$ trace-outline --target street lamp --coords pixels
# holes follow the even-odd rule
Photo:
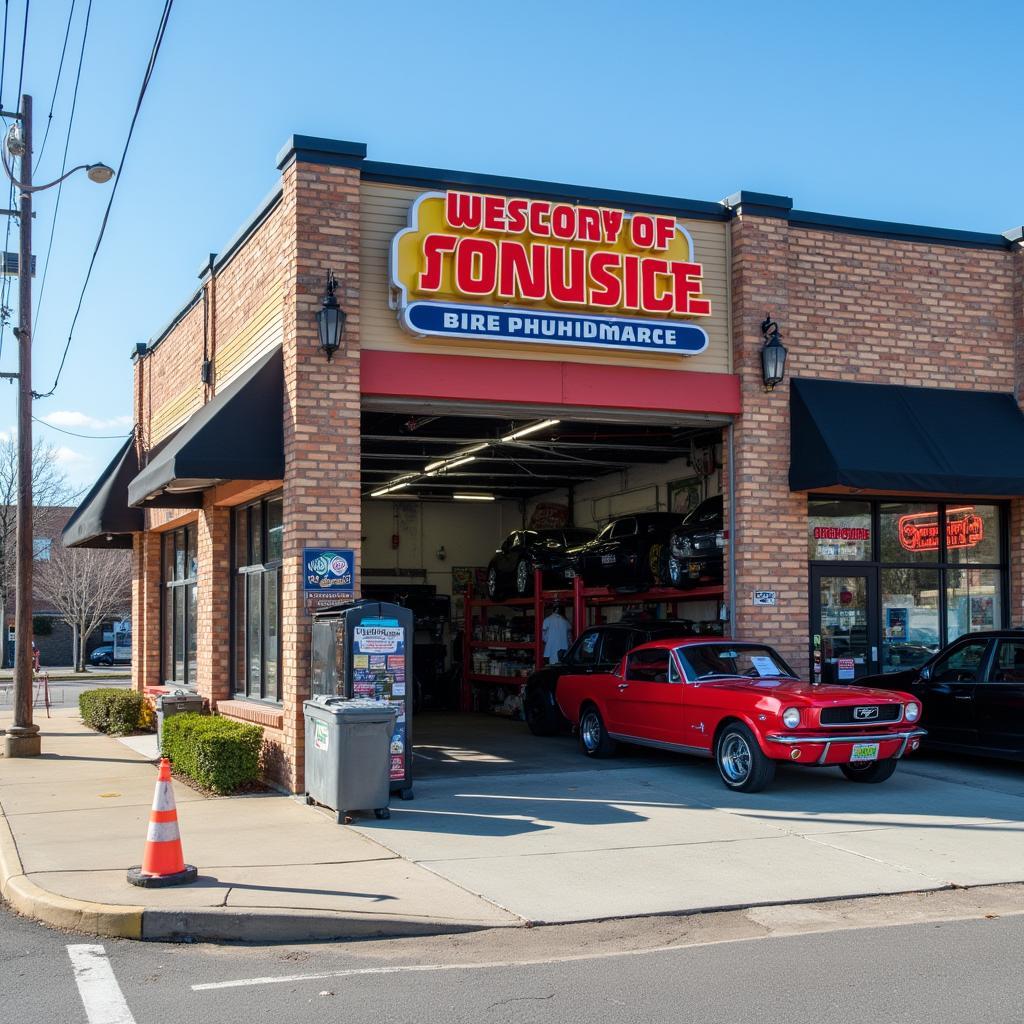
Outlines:
[[[781,342],[781,334],[777,324],[768,313],[761,325],[761,330],[764,340],[764,344],[761,351],[761,356],[764,390],[769,393],[784,379],[787,350]]]
[[[346,313],[339,305],[335,295],[337,281],[333,271],[328,271],[326,290],[322,300],[322,306],[316,315],[320,348],[325,352],[328,362],[339,349],[347,317]]]
[[[32,194],[53,187],[81,169],[96,183],[110,182],[115,172],[103,163],[84,164],[74,167],[53,181],[42,185],[32,183],[32,97],[23,94],[19,113],[0,111],[0,115],[14,120],[0,151],[0,161],[7,176],[20,193],[20,235],[18,269],[19,287],[19,326],[15,333],[18,340],[19,367],[17,374],[3,374],[18,381],[18,444],[16,552],[15,655],[13,697],[14,720],[5,737],[5,753],[7,757],[39,756],[41,748],[38,726],[33,723],[32,696],[33,670],[32,643],[33,537],[31,341],[31,252]],[[8,157],[20,159],[20,179],[15,177]]]

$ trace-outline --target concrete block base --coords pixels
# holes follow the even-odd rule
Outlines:
[[[39,734],[19,735],[12,735],[9,731],[4,737],[4,755],[9,758],[21,758],[38,757],[41,753],[41,738]]]

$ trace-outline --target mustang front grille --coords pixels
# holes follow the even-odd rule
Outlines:
[[[823,708],[820,714],[820,723],[824,725],[865,726],[869,727],[882,722],[896,722],[902,719],[902,704],[865,704]]]

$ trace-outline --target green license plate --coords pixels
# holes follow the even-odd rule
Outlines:
[[[854,762],[873,761],[878,759],[879,743],[862,743],[853,745],[850,761]]]

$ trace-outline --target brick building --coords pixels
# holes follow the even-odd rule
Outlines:
[[[311,604],[303,592],[305,549],[352,551],[356,593],[415,583],[454,603],[451,628],[466,630],[459,569],[481,569],[504,537],[556,506],[578,525],[597,527],[629,512],[677,509],[687,493],[724,496],[727,570],[723,584],[688,592],[681,607],[693,620],[773,643],[796,666],[822,681],[905,667],[960,633],[1019,620],[1023,595],[1021,538],[1024,269],[1020,228],[1003,236],[862,220],[798,211],[787,197],[742,192],[712,203],[375,162],[360,144],[294,136],[279,156],[280,184],[226,249],[203,263],[197,292],[164,329],[134,351],[136,433],[94,488],[67,543],[131,546],[134,560],[134,679],[137,686],[194,685],[220,714],[265,727],[268,775],[290,791],[303,786],[303,700],[309,693]],[[316,322],[330,271],[347,318],[339,350],[329,360],[320,347]],[[789,354],[784,382],[766,391],[761,360],[766,312],[779,325]],[[497,685],[506,667],[499,660],[479,675],[480,686]],[[620,614],[575,606],[576,617]]]

